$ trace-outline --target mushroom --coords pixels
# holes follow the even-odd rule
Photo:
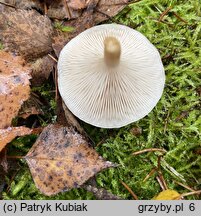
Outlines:
[[[114,24],[105,24],[93,27],[81,33],[64,46],[60,54],[58,62],[58,83],[59,91],[64,102],[71,112],[80,119],[94,126],[105,128],[118,128],[139,120],[148,114],[155,106],[161,97],[164,88],[165,76],[163,65],[158,51],[150,42],[147,38],[137,31],[126,26]]]

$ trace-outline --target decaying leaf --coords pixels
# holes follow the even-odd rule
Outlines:
[[[23,102],[28,99],[30,91],[29,83],[30,75],[30,68],[26,66],[24,66],[24,61],[19,57],[17,57],[3,51],[0,51],[0,128],[5,128],[11,125],[11,123],[12,119],[16,116]]]
[[[66,191],[80,186],[90,178],[103,169],[114,166],[111,162],[106,161],[92,148],[89,145],[83,137],[72,129],[73,128],[62,127],[58,125],[48,125],[43,131],[38,138],[36,142],[28,153],[25,158],[29,166],[35,183],[37,187],[40,191],[46,195],[53,195],[63,191]]]
[[[66,0],[69,7],[75,10],[78,10],[86,8],[87,4],[87,0]]]
[[[96,24],[97,24],[104,21],[109,19],[111,16],[111,18],[118,14],[127,4],[130,1],[128,0],[100,0],[97,7],[96,12],[94,15],[94,20]]]
[[[129,1],[129,0],[98,0],[91,0],[87,1],[87,7],[83,9],[81,15],[80,14],[76,17],[67,17],[71,20],[69,20],[63,23],[66,26],[70,26],[75,28],[76,29],[72,33],[68,33],[55,31],[53,37],[53,42],[52,46],[54,51],[57,56],[58,57],[61,50],[65,44],[69,42],[69,41],[80,33],[87,29],[92,27],[97,24],[101,22],[109,19],[109,18],[114,16],[124,8]],[[64,17],[59,17],[60,19],[64,19]],[[62,4],[63,1],[59,3]],[[58,14],[61,16],[61,13]],[[64,7],[64,5],[60,7]]]
[[[174,200],[179,199],[177,198],[181,196],[180,195],[177,191],[169,189],[168,189],[166,190],[165,190],[161,192],[156,196],[152,199],[155,200]]]
[[[42,109],[41,108],[41,104],[39,100],[35,95],[31,94],[29,99],[23,103],[23,104],[18,114],[18,117],[20,117],[24,119],[27,119],[29,116],[34,115],[44,115],[44,113]]]
[[[101,200],[123,200],[123,198],[115,195],[102,188],[98,188],[90,185],[85,184],[81,187],[83,188],[92,193],[93,193],[96,198],[96,199]]]
[[[32,70],[31,72],[31,76],[32,76],[31,82],[33,86],[39,86],[43,84],[45,80],[47,80],[50,74],[53,69],[53,67],[55,63],[56,62],[52,59],[47,55],[41,58],[38,58],[36,61],[32,62],[30,66]]]
[[[20,126],[22,127],[9,127],[6,129],[0,129],[0,153],[2,149],[10,142],[16,137],[19,136],[23,136],[28,135],[32,133],[32,129],[30,129],[26,127]]]
[[[40,57],[48,53],[52,50],[51,44],[52,28],[51,22],[48,17],[40,15],[39,13],[34,10],[21,10],[19,9],[12,12],[6,13],[0,13],[0,39],[6,51],[8,50],[16,53],[22,56],[27,60],[28,60]]]
[[[14,0],[16,1],[11,0],[10,3],[11,4],[13,4],[14,3],[16,8],[21,9],[29,10],[32,9],[37,9],[37,11],[43,11],[43,7],[44,9],[42,1],[36,0]]]

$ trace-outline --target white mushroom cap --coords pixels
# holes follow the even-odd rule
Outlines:
[[[60,93],[66,105],[75,116],[88,123],[95,126],[105,128],[118,128],[136,121],[144,117],[152,110],[159,100],[163,91],[165,80],[164,70],[159,53],[155,47],[151,44],[147,38],[137,31],[123,25],[111,24],[106,24],[93,27],[83,32],[70,41],[62,50],[59,57],[58,66],[58,84]]]

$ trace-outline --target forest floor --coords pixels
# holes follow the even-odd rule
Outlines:
[[[176,191],[180,194],[201,190],[201,108],[200,104],[201,90],[201,4],[200,0],[183,1],[179,0],[152,0],[141,0],[128,5],[119,13],[103,23],[116,23],[126,25],[144,34],[156,47],[159,51],[165,68],[166,79],[164,91],[162,97],[155,108],[143,119],[119,129],[107,129],[97,128],[80,121],[78,121],[95,144],[95,150],[105,159],[119,165],[117,167],[107,169],[98,173],[95,178],[97,187],[103,188],[124,199],[133,199],[132,194],[125,188],[125,184],[137,195],[138,199],[151,199],[163,190],[168,188]],[[3,199],[95,199],[94,195],[82,188],[74,189],[50,197],[42,194],[35,185],[28,166],[24,159],[8,160],[9,169],[7,173],[0,168],[0,190]],[[22,125],[43,127],[56,122],[57,114],[57,103],[55,99],[55,90],[54,73],[52,73],[46,81],[39,85],[31,87],[31,91],[40,102],[42,113],[35,115],[31,115],[25,120],[18,116],[13,122],[13,127]],[[16,138],[7,145],[6,155],[26,155],[36,140],[38,135],[29,135]],[[184,198],[189,199],[200,199],[201,195],[195,194]],[[53,26],[65,31],[64,24]],[[148,148],[148,151],[133,155],[134,153]],[[0,48],[4,49],[4,44],[1,39]],[[161,151],[153,151],[153,148],[163,149]],[[71,27],[77,28],[72,23]],[[66,31],[71,31],[70,27]]]

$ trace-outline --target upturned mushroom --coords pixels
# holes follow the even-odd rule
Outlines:
[[[105,128],[118,128],[139,120],[148,114],[155,106],[161,97],[164,88],[165,76],[163,65],[158,51],[150,42],[147,38],[137,31],[123,25],[111,24],[103,24],[105,25],[96,26],[86,30],[71,40],[61,51],[58,62],[58,85],[61,96],[64,102],[71,112],[80,119],[94,126]]]

